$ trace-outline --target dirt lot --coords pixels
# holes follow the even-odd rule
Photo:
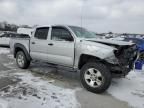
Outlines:
[[[56,68],[47,64],[43,63],[31,63],[31,64],[30,68],[26,70],[22,70],[16,67],[15,61],[12,56],[13,55],[9,54],[9,50],[4,48],[0,48],[0,108],[131,108],[130,106],[141,108],[143,107],[144,101],[144,95],[143,91],[138,93],[142,93],[141,94],[137,95],[137,92],[133,92],[133,96],[141,102],[140,105],[135,105],[131,104],[131,100],[122,99],[125,95],[132,91],[125,89],[125,85],[127,89],[130,83],[131,84],[132,83],[128,82],[131,79],[125,79],[121,81],[121,79],[119,79],[120,83],[114,80],[112,83],[112,85],[108,91],[100,95],[88,92],[82,87],[79,81],[79,74],[66,71],[61,70],[63,69]],[[126,82],[127,82],[127,85],[122,83]],[[133,99],[133,104],[135,101],[135,99]],[[122,94],[121,92],[127,92]],[[139,99],[137,96],[141,97]],[[134,97],[130,97],[130,98],[134,98]],[[139,90],[138,87],[137,90]],[[120,86],[121,88],[118,87]],[[130,96],[132,95],[127,95]]]

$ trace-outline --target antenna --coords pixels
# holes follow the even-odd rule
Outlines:
[[[81,36],[82,34],[83,21],[83,8],[85,0],[82,0],[81,5],[81,19],[80,17],[81,22],[80,20],[81,24],[80,23],[81,26]]]
[[[81,3],[81,14],[80,18],[81,22],[81,28],[82,26],[83,14],[83,0]]]

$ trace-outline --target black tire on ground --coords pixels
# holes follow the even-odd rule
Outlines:
[[[16,55],[16,62],[18,67],[22,69],[27,69],[29,67],[30,63],[29,59],[28,61],[23,51],[18,51]],[[20,63],[20,58],[24,58],[22,59],[21,60],[23,63],[22,64]]]
[[[85,64],[82,68],[80,72],[80,76],[81,82],[84,87],[85,88],[89,91],[95,93],[102,93],[109,88],[109,87],[111,83],[111,78],[112,80],[111,74],[108,68],[103,64],[99,62],[89,62]],[[101,82],[99,86],[97,84],[99,83],[93,82],[95,83],[93,84],[98,86],[96,87],[89,86],[92,84],[88,85],[87,81],[88,82],[85,77],[86,72],[88,72],[87,70],[92,68],[98,70],[99,74],[100,72],[103,80],[101,80]],[[90,79],[89,82],[90,82],[94,79]],[[99,77],[98,81],[100,79]],[[97,71],[96,72],[97,74]]]

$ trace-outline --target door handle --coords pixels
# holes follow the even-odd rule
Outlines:
[[[32,42],[32,44],[35,44],[35,42]]]
[[[50,43],[47,45],[52,46],[53,46],[53,43]]]

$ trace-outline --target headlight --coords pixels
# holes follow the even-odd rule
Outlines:
[[[119,62],[117,58],[113,55],[114,56],[112,56],[105,58],[106,61],[113,64],[118,64]]]

